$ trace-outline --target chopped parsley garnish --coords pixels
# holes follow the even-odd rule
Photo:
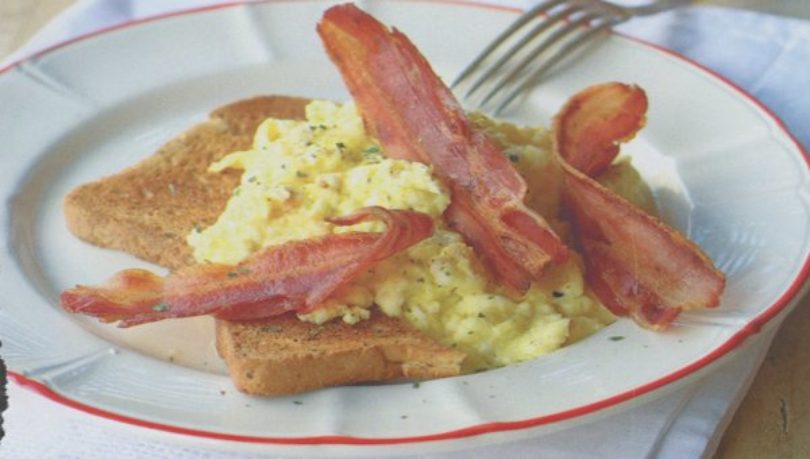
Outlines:
[[[622,336],[611,336],[609,339],[612,341],[620,341],[624,339],[626,337]]]
[[[420,386],[420,382],[416,381],[417,382],[413,382],[412,387],[414,389],[418,389]]]
[[[369,147],[364,150],[363,151],[363,155],[366,157],[372,156],[376,156],[381,154],[381,150],[378,146],[374,145]]]
[[[509,153],[508,156],[511,162],[517,163],[520,159],[519,155],[515,153]]]
[[[300,171],[296,171],[296,176],[300,178],[305,178],[309,176],[304,172]]]
[[[156,312],[164,312],[169,310],[170,308],[168,304],[163,303],[159,303],[152,306],[152,310]]]
[[[313,328],[309,329],[307,333],[309,338],[312,339],[316,337],[323,331],[325,327],[321,325],[320,325],[315,328]]]
[[[238,276],[240,274],[236,272],[231,271],[233,272],[228,272],[227,275],[230,278],[234,278]]]
[[[335,145],[337,148],[342,150],[342,149],[346,148],[346,145],[342,142],[337,142]]]
[[[559,291],[553,291],[552,294],[553,297],[556,298],[560,298],[564,296],[564,293]]]

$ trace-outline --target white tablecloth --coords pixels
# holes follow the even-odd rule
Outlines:
[[[677,458],[710,456],[767,351],[774,332],[756,335],[732,358],[707,377],[666,396],[608,418],[523,441],[443,454],[435,457],[543,457],[566,458],[644,457]],[[806,86],[810,69],[810,21],[719,8],[694,7],[635,21],[622,27],[622,31],[672,49],[714,70],[742,87],[765,104],[780,117],[804,145],[810,145],[810,92]],[[137,428],[115,423],[65,407],[11,383],[9,387],[9,409],[3,416],[6,436],[0,443],[0,456],[16,458],[170,457],[175,458],[198,457],[215,458],[236,456],[227,452],[228,443],[215,451],[200,448],[172,437],[161,438]],[[98,28],[132,19],[217,2],[181,0],[170,2],[154,0],[82,0],[58,17],[20,50],[5,61],[12,62],[49,45]],[[525,7],[533,1],[504,1],[490,2]]]

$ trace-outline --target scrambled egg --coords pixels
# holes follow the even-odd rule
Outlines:
[[[413,209],[434,217],[437,229],[433,236],[373,267],[336,293],[325,306],[299,318],[319,324],[339,318],[351,324],[369,317],[369,308],[375,304],[387,315],[401,317],[442,343],[466,352],[465,366],[469,372],[529,360],[589,335],[614,320],[613,316],[585,292],[580,259],[574,255],[565,265],[555,266],[520,299],[509,298],[498,286],[491,284],[473,250],[465,244],[461,236],[445,227],[440,216],[449,203],[449,194],[430,167],[419,163],[385,158],[377,141],[367,134],[353,104],[340,105],[318,100],[307,106],[306,121],[268,119],[257,129],[252,150],[233,153],[210,167],[213,173],[232,167],[245,170],[240,183],[217,222],[210,227],[193,231],[187,238],[197,261],[235,264],[260,248],[342,231],[382,231],[381,223],[364,223],[346,228],[331,225],[326,218],[349,214],[362,207],[377,205],[393,209]],[[568,228],[556,219],[560,204],[560,171],[550,155],[550,142],[545,131],[498,123],[476,114],[472,121],[489,133],[501,146],[528,183],[527,204],[546,217],[556,230],[564,235]]]
[[[375,205],[395,209],[413,209],[438,218],[449,203],[449,195],[437,179],[433,178],[431,168],[422,164],[384,158],[380,147],[365,133],[362,121],[351,103],[341,106],[323,100],[308,104],[306,111],[307,121],[267,119],[257,129],[251,150],[230,154],[210,167],[211,173],[231,168],[244,169],[242,179],[217,222],[209,228],[193,231],[187,238],[197,261],[235,264],[259,249],[293,240],[305,239],[342,231],[366,231],[383,230],[382,223],[367,223],[346,228],[337,227],[325,220],[330,217],[346,215],[360,208]]]

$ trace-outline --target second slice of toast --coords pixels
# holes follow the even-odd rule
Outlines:
[[[266,118],[303,119],[307,99],[280,96],[265,96],[236,102],[214,110],[208,119],[171,140],[150,157],[119,173],[76,188],[65,197],[65,213],[69,229],[78,237],[97,246],[121,250],[173,270],[193,263],[191,252],[185,241],[186,235],[196,227],[206,227],[216,220],[240,179],[238,170],[214,174],[207,172],[208,166],[231,152],[250,148],[256,127]],[[441,345],[401,320],[374,311],[370,319],[352,326],[336,320],[320,326],[300,321],[293,313],[263,321],[242,322],[216,321],[217,351],[226,362],[235,385],[244,392],[256,395],[282,395],[349,383],[382,381],[402,378],[429,379],[459,374],[464,354]]]

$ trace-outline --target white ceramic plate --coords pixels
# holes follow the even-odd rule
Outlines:
[[[422,383],[418,388],[409,383],[335,388],[292,397],[259,400],[236,393],[213,350],[211,321],[207,318],[154,324],[122,332],[60,311],[57,292],[76,283],[98,283],[120,268],[146,265],[129,256],[88,246],[71,235],[64,225],[60,202],[69,188],[131,165],[218,105],[257,94],[285,94],[343,99],[348,96],[337,73],[325,57],[313,27],[327,3],[282,1],[211,8],[130,24],[64,44],[4,70],[0,76],[1,188],[6,210],[2,215],[3,247],[0,262],[0,334],[3,356],[15,380],[60,402],[114,420],[164,431],[251,444],[265,443],[298,448],[327,444],[381,453],[380,445],[407,444],[412,451],[521,437],[583,421],[665,392],[709,369],[763,326],[772,325],[791,308],[807,277],[810,240],[810,168],[799,147],[781,125],[754,100],[707,71],[676,56],[620,36],[609,37],[600,50],[537,89],[512,119],[545,124],[567,97],[591,83],[614,80],[638,83],[647,90],[651,104],[647,129],[626,149],[655,191],[665,219],[697,241],[728,275],[728,286],[719,309],[683,315],[672,332],[655,334],[622,320],[589,339],[536,361],[490,372]],[[369,12],[405,31],[445,78],[453,76],[484,44],[515,17],[515,12],[454,2],[360,2]]]

